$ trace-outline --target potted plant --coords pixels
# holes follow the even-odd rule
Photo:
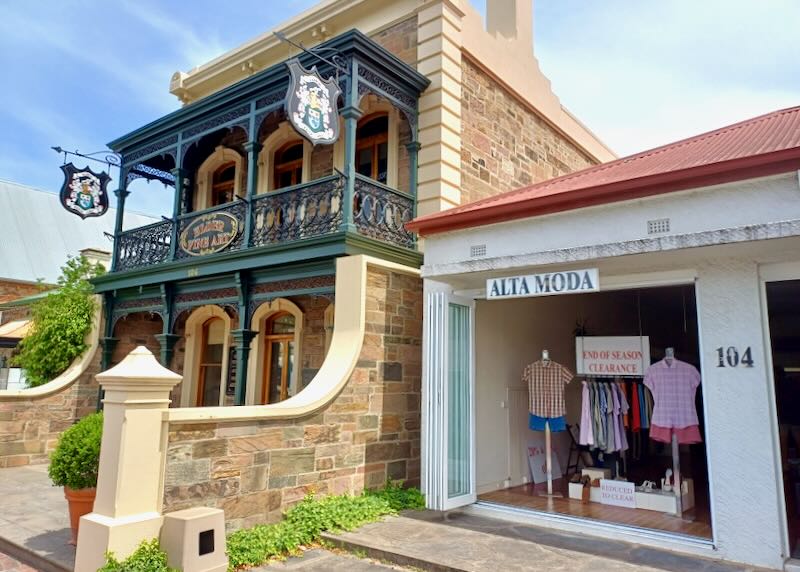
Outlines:
[[[48,471],[54,486],[64,486],[65,496],[68,502],[72,535],[71,544],[77,544],[78,527],[81,516],[92,512],[96,492],[103,421],[102,413],[95,413],[82,419],[61,434],[56,447],[51,457]]]

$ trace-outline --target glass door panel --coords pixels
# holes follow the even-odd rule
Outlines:
[[[448,313],[449,330],[448,335],[447,410],[448,426],[448,447],[447,470],[448,477],[447,494],[448,499],[469,494],[472,488],[470,468],[472,464],[471,437],[471,405],[470,308],[462,305],[450,303]]]

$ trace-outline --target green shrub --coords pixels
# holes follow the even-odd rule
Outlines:
[[[23,369],[29,386],[33,387],[45,384],[66,370],[73,360],[87,349],[85,338],[91,329],[96,303],[92,297],[93,287],[88,280],[103,273],[102,266],[91,263],[83,256],[68,259],[58,280],[58,288],[32,304],[32,331],[19,343],[19,352],[12,360],[12,364]]]
[[[143,541],[131,555],[123,561],[119,561],[114,557],[113,553],[106,553],[106,565],[97,571],[99,572],[179,572],[167,566],[167,555],[161,549],[157,538],[150,541]]]
[[[365,492],[366,495],[378,497],[386,501],[393,510],[398,512],[406,509],[420,510],[425,508],[425,500],[424,496],[419,489],[413,487],[405,489],[400,481],[394,482],[389,481],[384,488],[373,491],[369,491]]]
[[[227,537],[227,550],[230,571],[247,566],[258,566],[271,559],[284,557],[297,552],[301,546],[318,542],[322,532],[331,531],[352,530],[370,522],[376,521],[384,516],[396,514],[399,510],[424,507],[424,496],[416,489],[404,489],[398,484],[387,483],[386,487],[378,491],[368,491],[359,496],[341,495],[319,498],[309,495],[285,513],[284,520],[276,524],[256,526],[252,528],[236,531]]]
[[[95,413],[82,419],[62,433],[52,454],[48,471],[51,479],[56,486],[66,486],[72,489],[92,488],[96,486],[99,464],[99,459],[103,422],[102,413]]]

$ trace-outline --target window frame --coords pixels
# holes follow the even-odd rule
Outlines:
[[[264,363],[261,383],[260,404],[267,405],[271,404],[270,400],[272,385],[275,380],[271,379],[272,372],[271,368],[273,343],[277,342],[284,346],[283,358],[281,366],[280,395],[278,402],[284,401],[289,397],[288,393],[292,380],[289,371],[289,364],[291,360],[291,346],[295,341],[296,317],[288,311],[279,311],[268,316],[265,321],[265,331],[263,336],[264,352]],[[275,321],[284,316],[292,316],[295,320],[295,325],[291,333],[269,333]],[[296,355],[293,363],[297,367],[298,360]]]
[[[358,158],[362,150],[371,148],[371,175],[364,175],[382,184],[388,184],[389,178],[390,163],[389,154],[390,130],[391,118],[389,113],[385,111],[377,111],[360,119],[358,123],[356,132],[371,122],[379,119],[385,116],[386,122],[386,130],[378,134],[363,138],[356,137],[356,152],[355,157],[356,163],[355,167],[358,172]],[[378,177],[379,173],[379,151],[381,143],[386,145],[386,159],[385,180],[381,181]]]

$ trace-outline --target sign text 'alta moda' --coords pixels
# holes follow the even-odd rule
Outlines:
[[[519,297],[529,297],[576,293],[599,291],[599,273],[597,269],[584,269],[510,277],[488,279],[486,287],[487,299],[499,299]]]

